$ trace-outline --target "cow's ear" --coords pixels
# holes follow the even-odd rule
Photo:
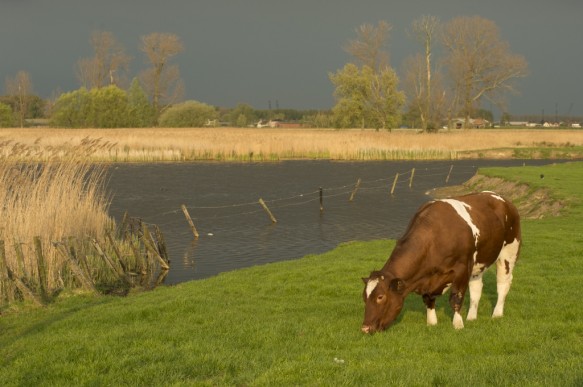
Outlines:
[[[389,285],[389,288],[399,294],[402,294],[404,290],[405,286],[404,281],[398,278],[392,279]]]
[[[363,277],[362,278],[362,282],[363,280],[364,284],[367,284],[369,280],[369,278]]]

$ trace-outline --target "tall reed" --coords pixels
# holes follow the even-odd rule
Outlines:
[[[64,257],[59,254],[53,243],[69,237],[83,238],[87,236],[102,239],[104,231],[113,227],[113,222],[107,213],[109,202],[104,192],[103,185],[105,168],[101,166],[93,166],[85,162],[58,162],[50,161],[42,164],[15,164],[7,162],[0,163],[0,215],[2,222],[0,229],[0,239],[5,241],[7,265],[15,270],[24,270],[20,275],[30,278],[38,277],[36,257],[33,244],[33,237],[40,237],[47,266],[47,274],[49,288],[57,287],[60,276],[59,270],[63,265]],[[20,245],[24,259],[24,268],[17,260],[17,250]]]

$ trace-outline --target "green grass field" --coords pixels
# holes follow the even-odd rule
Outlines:
[[[438,298],[438,326],[426,327],[424,304],[419,296],[411,294],[396,324],[384,332],[370,336],[360,333],[363,311],[361,277],[382,266],[394,245],[394,241],[357,242],[345,244],[325,254],[222,274],[209,279],[190,282],[124,298],[62,295],[56,303],[42,309],[23,306],[6,311],[0,318],[0,385],[324,385],[481,386],[485,385],[558,386],[583,385],[583,324],[580,299],[582,279],[583,235],[581,226],[583,219],[583,162],[550,166],[485,170],[481,173],[529,183],[533,188],[545,187],[568,205],[562,216],[523,221],[523,250],[515,271],[513,285],[506,302],[505,317],[494,320],[490,318],[496,298],[494,270],[487,272],[477,321],[466,323],[462,331],[453,330],[447,297]]]

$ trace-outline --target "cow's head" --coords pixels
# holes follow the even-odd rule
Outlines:
[[[386,329],[398,316],[403,306],[404,298],[404,282],[398,278],[391,278],[378,271],[373,271],[368,278],[363,278],[365,286],[363,293],[363,297],[365,304],[365,314],[363,324],[361,329],[365,333],[373,333],[377,331]]]

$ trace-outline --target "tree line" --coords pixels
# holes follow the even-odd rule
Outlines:
[[[419,45],[419,53],[405,60],[400,79],[390,62],[388,43],[392,27],[387,21],[381,21],[376,25],[364,24],[356,29],[356,36],[343,47],[352,59],[344,67],[327,75],[334,86],[335,106],[328,111],[281,109],[257,110],[244,103],[232,108],[219,108],[197,101],[183,101],[184,87],[178,66],[171,60],[185,49],[179,37],[172,34],[154,33],[140,37],[140,50],[146,58],[147,68],[132,78],[128,75],[131,58],[111,32],[95,31],[90,38],[94,56],[79,59],[74,66],[80,89],[61,94],[52,100],[43,100],[33,94],[31,76],[22,70],[6,81],[6,95],[0,98],[0,126],[26,126],[26,119],[46,117],[54,127],[97,127],[200,126],[224,122],[232,126],[249,126],[266,119],[292,120],[316,127],[349,127],[390,129],[403,124],[432,131],[456,117],[462,117],[466,128],[474,117],[491,118],[480,106],[485,100],[505,111],[505,97],[516,90],[516,80],[527,75],[528,66],[524,56],[512,53],[507,42],[503,40],[495,22],[481,17],[457,17],[443,24],[436,16],[423,16],[413,22],[408,32]]]

